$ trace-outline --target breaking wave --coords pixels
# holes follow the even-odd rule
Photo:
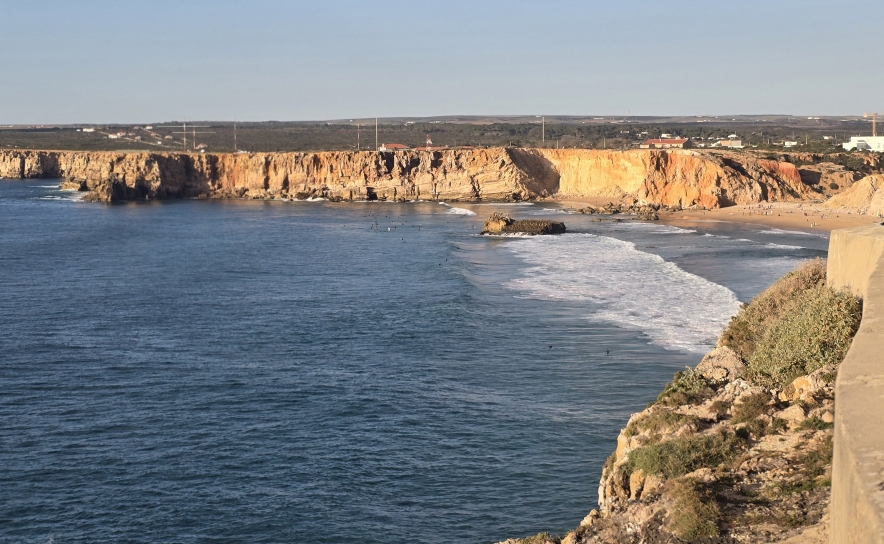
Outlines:
[[[449,208],[448,211],[449,214],[463,215],[466,216],[474,216],[478,214],[468,209],[455,207],[441,201],[440,204]]]
[[[604,321],[629,329],[643,332],[653,343],[669,349],[701,353],[713,348],[719,334],[739,308],[740,304],[735,294],[729,289],[687,272],[656,255],[639,251],[633,243],[591,234],[568,234],[554,237],[536,237],[510,242],[505,246],[529,265],[522,277],[509,281],[506,286],[524,297],[548,300],[587,301],[597,305],[597,309],[586,317],[594,321]]]

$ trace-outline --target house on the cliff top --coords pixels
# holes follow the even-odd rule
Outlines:
[[[391,151],[402,151],[410,149],[410,147],[406,145],[397,143],[392,143],[390,144],[381,144],[381,146],[377,149],[382,152]]]
[[[661,138],[659,139],[650,139],[641,144],[639,148],[646,149],[657,149],[680,148],[687,148],[691,147],[691,141],[685,138]]]

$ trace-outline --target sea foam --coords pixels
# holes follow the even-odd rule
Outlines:
[[[597,304],[597,309],[587,317],[594,321],[604,321],[629,329],[643,332],[653,343],[669,349],[701,353],[713,348],[717,337],[741,305],[735,294],[729,289],[687,272],[656,255],[639,251],[633,243],[591,234],[566,234],[554,237],[535,237],[511,242],[505,246],[529,265],[521,277],[508,282],[507,287],[518,292],[517,296],[547,300],[588,301]]]
[[[449,208],[448,211],[449,214],[463,215],[466,216],[474,216],[478,214],[468,209],[455,207],[441,201],[440,204]]]

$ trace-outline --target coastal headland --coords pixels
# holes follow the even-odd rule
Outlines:
[[[179,198],[212,198],[368,200],[406,201],[411,200],[492,201],[559,200],[594,198],[625,200],[676,207],[713,209],[766,202],[798,202],[820,197],[802,178],[795,164],[736,153],[714,153],[690,150],[611,150],[491,148],[432,151],[215,154],[0,150],[0,176],[7,178],[62,178],[64,188],[87,192],[86,200],[106,202]]]

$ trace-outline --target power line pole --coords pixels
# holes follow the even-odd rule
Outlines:
[[[236,125],[237,123],[235,119],[234,124],[234,155],[237,151],[237,138]]]
[[[358,122],[357,124],[357,151],[361,150],[360,149],[360,126]]]
[[[544,145],[545,147],[545,116],[542,116],[542,142]]]
[[[378,140],[378,119],[376,116],[376,120],[375,127],[376,128],[375,133],[376,140],[375,144],[375,150],[377,150],[379,149]]]

